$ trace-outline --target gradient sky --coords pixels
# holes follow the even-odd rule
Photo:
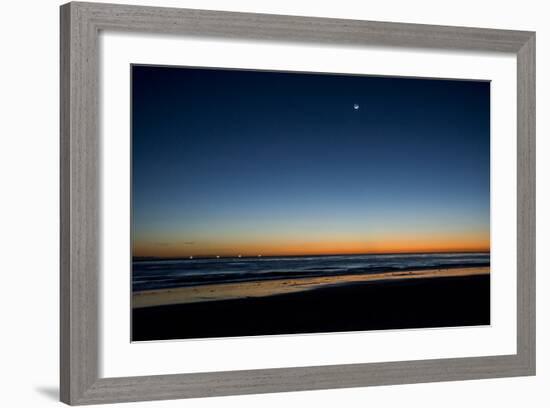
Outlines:
[[[490,185],[490,86],[489,82],[438,80],[141,66],[132,66],[132,180],[133,256],[251,256],[388,252],[489,251]]]

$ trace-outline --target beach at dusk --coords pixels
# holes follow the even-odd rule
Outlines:
[[[414,254],[292,257],[164,260],[136,261],[133,298],[133,338],[137,340],[177,338],[221,337],[226,333],[237,335],[263,335],[281,332],[290,333],[329,332],[339,325],[340,331],[378,329],[479,325],[489,325],[489,258],[487,253],[461,253],[457,254]],[[269,327],[255,323],[261,318],[268,320]],[[321,312],[324,319],[307,319]],[[196,316],[206,323],[200,325]],[[355,309],[349,311],[350,302]]]
[[[476,81],[138,65],[132,65],[132,188],[131,195],[132,233],[132,341],[166,340],[220,337],[490,325],[491,244],[490,239],[490,82]]]
[[[490,325],[490,280],[488,267],[475,267],[440,270],[417,271],[383,274],[371,277],[359,275],[343,276],[336,278],[305,278],[290,280],[283,279],[264,282],[250,282],[243,284],[223,284],[154,291],[140,292],[133,295],[133,312],[132,337],[134,341],[150,340],[182,339],[282,334],[321,333],[352,331]]]
[[[374,284],[382,282],[413,279],[420,279],[454,277],[462,277],[489,274],[489,267],[470,267],[468,268],[458,268],[415,270],[381,273],[332,276],[328,276],[312,278],[291,278],[267,280],[259,280],[250,282],[224,283],[168,289],[137,292],[133,294],[133,309],[139,308],[175,304],[183,304],[246,298],[255,298],[306,291],[340,285],[359,283],[369,283]]]

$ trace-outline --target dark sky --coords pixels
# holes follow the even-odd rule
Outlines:
[[[286,254],[487,250],[489,245],[490,147],[490,86],[489,82],[418,79],[142,66],[132,66],[132,159],[134,255],[150,256],[228,255],[238,253]]]

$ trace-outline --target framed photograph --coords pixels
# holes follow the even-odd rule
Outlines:
[[[535,375],[535,34],[531,32],[71,2],[61,7],[61,400],[72,405]]]

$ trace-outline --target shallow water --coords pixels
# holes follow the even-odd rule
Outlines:
[[[242,282],[275,279],[346,275],[353,274],[368,274],[404,270],[448,268],[475,266],[490,266],[490,253],[439,253],[437,254],[397,254],[312,256],[296,257],[229,258],[188,259],[166,260],[135,260],[132,265],[132,285],[133,291],[160,289],[220,283]]]

